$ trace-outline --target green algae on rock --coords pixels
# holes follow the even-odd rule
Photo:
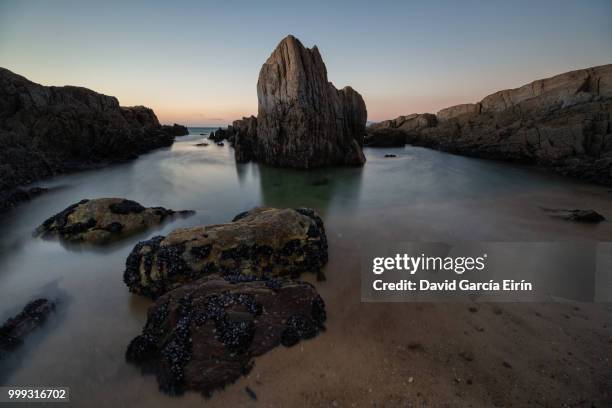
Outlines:
[[[290,347],[302,340],[314,337],[324,328],[323,324],[326,318],[325,303],[310,283],[278,279],[256,279],[242,276],[237,279],[215,275],[210,275],[169,292],[157,300],[149,310],[147,322],[142,333],[131,341],[126,352],[126,360],[156,374],[160,390],[172,394],[180,394],[186,390],[196,390],[206,395],[233,382],[253,368],[253,357],[262,355],[280,344]]]
[[[186,211],[178,212],[161,207],[146,208],[137,202],[121,198],[100,198],[90,200],[86,199],[72,205],[43,222],[36,230],[36,234],[44,238],[57,237],[64,241],[71,242],[83,242],[95,244],[106,243],[112,239],[126,236],[146,229],[154,225],[159,224],[168,217],[179,214],[184,216],[192,212]]]
[[[204,276],[216,273],[232,276],[274,277],[279,276],[297,277],[304,272],[318,273],[328,260],[327,249],[327,240],[322,220],[314,210],[302,208],[298,209],[280,209],[260,207],[237,215],[231,223],[178,229],[165,237],[159,236],[137,244],[126,260],[124,279],[131,292],[155,298],[170,290]]]

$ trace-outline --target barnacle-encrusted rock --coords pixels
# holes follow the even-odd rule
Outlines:
[[[327,241],[322,220],[312,209],[280,209],[261,207],[238,215],[231,223],[173,230],[167,237],[160,236],[138,243],[127,259],[124,280],[132,292],[152,297],[156,297],[185,283],[206,275],[219,272],[224,275],[254,275],[259,277],[288,275],[295,278],[303,272],[318,272],[327,261]]]
[[[161,207],[146,208],[137,202],[120,198],[100,198],[90,200],[86,199],[70,206],[43,222],[36,230],[38,235],[47,238],[56,236],[63,240],[72,242],[104,243],[113,238],[124,236],[141,231],[149,227],[160,223],[168,217],[177,214],[185,215],[190,212],[185,211],[177,212]]]
[[[149,310],[147,322],[142,334],[133,339],[127,350],[126,357],[128,361],[141,366],[146,371],[154,371],[161,390],[172,394],[179,394],[185,390],[195,390],[207,394],[232,382],[248,372],[253,364],[252,358],[263,354],[280,344],[291,346],[303,339],[313,338],[322,330],[326,316],[324,303],[312,285],[304,282],[272,279],[258,280],[246,277],[237,280],[211,275],[174,290],[159,298]]]

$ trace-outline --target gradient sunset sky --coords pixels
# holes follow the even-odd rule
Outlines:
[[[293,34],[309,47],[317,44],[326,64],[330,80],[339,88],[349,84],[364,96],[371,122],[417,112],[434,112],[450,105],[476,101],[497,90],[519,86],[537,79],[579,68],[612,63],[612,0],[584,1],[383,1],[231,1],[214,2],[194,1],[154,2],[20,1],[0,0],[0,65],[43,85],[79,85],[117,97],[122,105],[145,105],[153,108],[163,123],[179,122],[189,125],[220,125],[257,112],[256,83],[260,67],[280,40],[288,34]]]

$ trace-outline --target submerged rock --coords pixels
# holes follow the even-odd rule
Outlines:
[[[566,220],[573,221],[589,223],[598,223],[606,220],[604,216],[593,210],[573,209],[564,209],[544,208],[543,206],[542,210],[552,214],[550,216],[561,218]]]
[[[41,298],[28,303],[20,313],[6,321],[0,328],[0,360],[8,352],[13,350],[22,344],[25,337],[45,322],[48,316],[55,308],[55,304],[47,299]]]
[[[237,215],[231,223],[180,229],[175,230],[166,237],[160,236],[138,243],[127,258],[124,281],[132,292],[151,297],[156,297],[183,284],[213,273],[219,273],[226,276],[244,276],[271,277],[288,275],[295,278],[304,272],[318,273],[327,260],[327,240],[322,220],[312,209],[279,209],[262,207]]]
[[[257,85],[258,101],[258,114],[256,121],[248,118],[248,124],[243,118],[241,137],[235,139],[235,149],[236,159],[242,162],[251,160],[282,167],[311,168],[329,165],[363,165],[365,161],[362,148],[367,112],[362,96],[349,86],[338,91],[328,79],[325,65],[316,46],[311,49],[305,48],[297,38],[290,35],[281,41],[261,69]]]
[[[43,238],[56,237],[69,242],[84,242],[98,244],[107,242],[114,238],[126,236],[135,233],[162,222],[166,218],[177,214],[188,215],[190,211],[182,211],[178,212],[161,207],[146,208],[137,202],[120,198],[100,198],[89,200],[85,199],[68,207],[45,221],[37,228],[36,233]]]
[[[200,391],[206,395],[233,382],[253,368],[253,357],[259,356],[279,345],[292,346],[301,340],[314,337],[322,330],[326,316],[324,303],[313,286],[307,283],[272,279],[264,280],[255,280],[248,278],[232,281],[213,274],[176,289],[159,298],[149,310],[147,322],[142,333],[131,341],[126,352],[127,361],[141,366],[143,370],[155,373],[160,390],[172,394],[179,394],[186,390]]]
[[[33,187],[31,188],[17,188],[7,191],[0,191],[0,212],[7,210],[10,208],[14,207],[20,203],[28,201],[46,192],[50,189],[41,187]]]

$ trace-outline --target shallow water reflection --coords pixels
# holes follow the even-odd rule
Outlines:
[[[258,205],[285,207],[313,207],[323,215],[330,244],[330,266],[325,270],[328,281],[320,284],[322,295],[331,299],[340,298],[344,282],[359,279],[359,271],[354,269],[355,262],[338,261],[358,251],[360,246],[387,240],[407,241],[490,240],[609,240],[612,235],[611,223],[581,225],[550,218],[537,207],[592,208],[612,218],[612,195],[607,189],[576,183],[548,174],[504,164],[466,158],[414,147],[381,149],[366,149],[367,163],[364,168],[334,168],[309,171],[286,170],[253,164],[236,164],[230,146],[195,147],[205,129],[192,129],[192,135],[181,138],[171,147],[144,155],[135,161],[102,169],[57,177],[40,184],[56,189],[0,217],[0,316],[7,316],[41,293],[60,300],[61,313],[27,342],[16,359],[0,363],[2,383],[18,385],[70,385],[76,406],[103,405],[104,396],[114,392],[124,405],[146,403],[169,401],[169,397],[158,395],[153,377],[142,377],[137,369],[124,363],[126,345],[142,329],[149,301],[129,294],[122,280],[125,258],[139,240],[166,234],[174,228],[227,222],[240,212]],[[125,197],[147,206],[162,206],[178,210],[196,210],[192,217],[176,219],[153,230],[98,250],[68,250],[56,241],[44,241],[32,237],[32,231],[45,219],[82,198]],[[173,400],[177,404],[201,404],[200,396]],[[396,154],[398,158],[383,158],[386,153]],[[346,302],[360,302],[352,297]]]

